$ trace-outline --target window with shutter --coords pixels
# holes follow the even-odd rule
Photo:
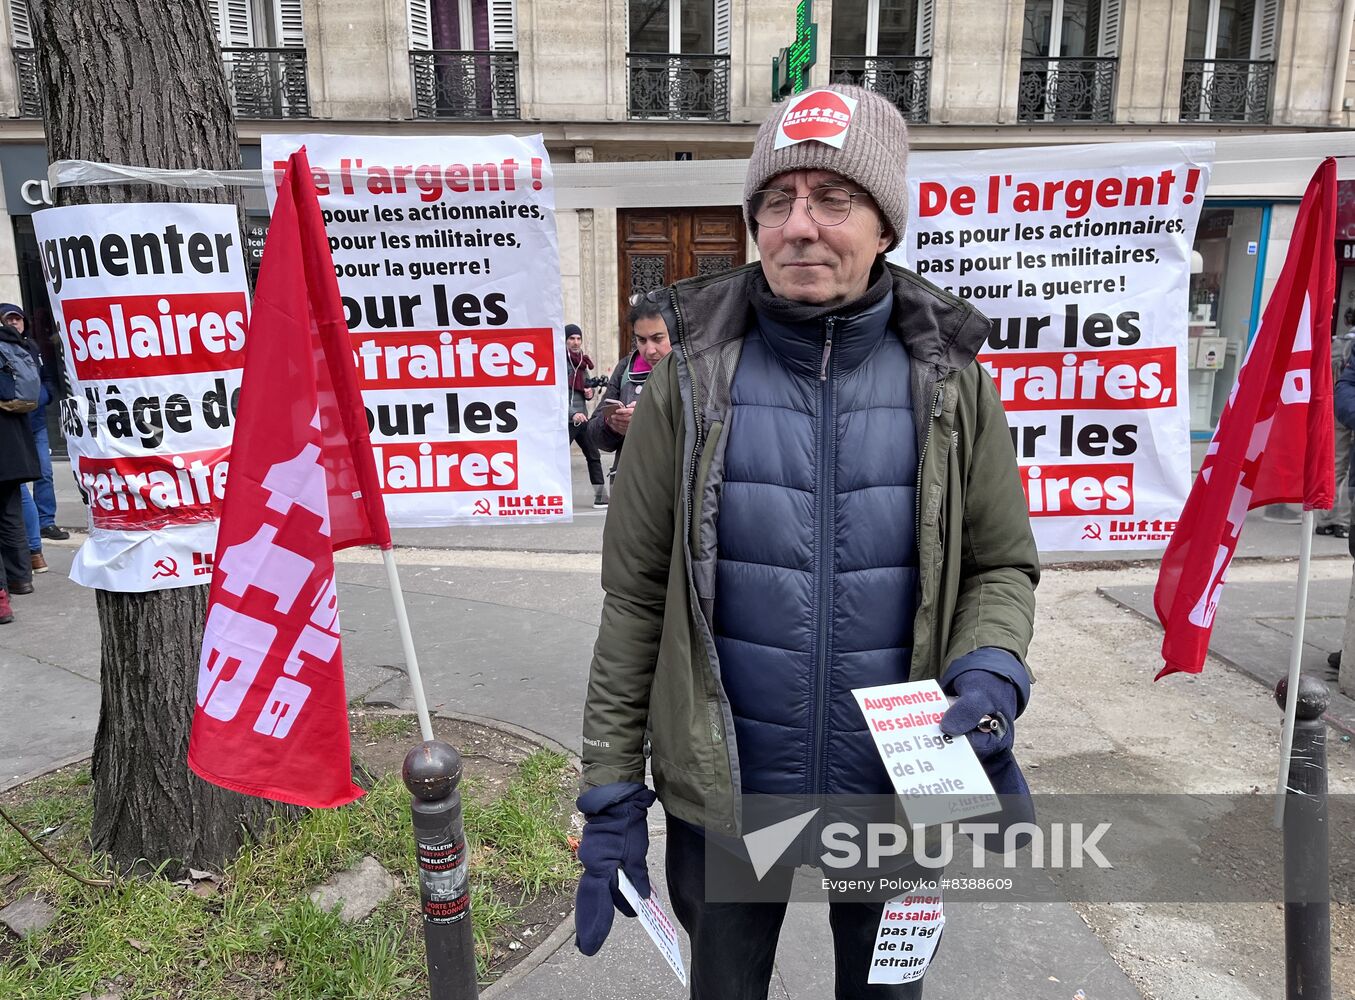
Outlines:
[[[218,29],[218,34],[223,48],[254,47],[253,19],[249,0],[216,0],[219,10],[214,18],[214,23]]]
[[[932,52],[935,0],[921,0],[918,5],[915,54],[919,56],[930,56]]]
[[[729,54],[731,50],[731,39],[732,23],[731,0],[715,0],[714,17],[714,52],[718,54]]]
[[[430,0],[407,0],[408,19],[409,23],[410,48],[414,50],[427,50],[432,48],[432,36],[430,6]]]
[[[1279,0],[1262,0],[1257,6],[1255,17],[1255,27],[1252,33],[1251,44],[1251,58],[1255,60],[1275,60],[1279,30],[1280,8]]]
[[[275,0],[275,36],[278,46],[292,48],[304,48],[305,44],[302,0]]]
[[[1099,34],[1096,54],[1100,57],[1118,57],[1118,49],[1121,20],[1121,0],[1102,0],[1100,13]]]
[[[516,33],[515,0],[489,0],[490,46],[492,50],[516,50]]]
[[[11,42],[14,47],[29,48],[33,47],[33,41],[28,9],[27,0],[9,0],[9,9],[11,33]]]

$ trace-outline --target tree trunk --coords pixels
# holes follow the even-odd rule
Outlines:
[[[102,644],[101,709],[93,756],[94,844],[122,868],[170,862],[167,872],[222,866],[280,810],[274,802],[233,793],[203,781],[187,769],[186,759],[208,592],[205,586],[137,593],[96,592]],[[239,168],[237,132],[207,0],[30,0],[45,109],[48,159],[80,159],[168,168]],[[229,193],[148,185],[61,188],[53,193],[60,204],[123,203],[153,201],[233,202]]]

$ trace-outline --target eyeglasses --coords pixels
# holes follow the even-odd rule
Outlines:
[[[808,195],[794,197],[781,190],[761,190],[755,193],[751,201],[753,219],[760,227],[777,228],[785,224],[791,213],[794,202],[804,199],[810,218],[817,224],[823,226],[834,226],[842,224],[850,215],[856,197],[868,196],[868,192],[853,192],[845,188],[834,186],[824,186],[812,190]]]

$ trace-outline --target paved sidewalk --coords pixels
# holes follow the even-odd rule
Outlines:
[[[513,723],[577,749],[583,692],[602,599],[596,578],[604,513],[591,510],[591,492],[576,468],[578,519],[574,525],[398,532],[399,543],[420,548],[400,553],[401,572],[431,705]],[[37,578],[37,594],[15,599],[17,621],[0,629],[0,787],[90,750],[98,717],[99,639],[93,594],[65,579],[76,540],[44,545],[53,571]],[[946,937],[929,980],[928,1000],[1007,996],[1031,1000],[1071,1000],[1079,988],[1089,1000],[1134,1000],[1141,995],[1076,911],[1067,904],[957,904],[950,905]],[[583,959],[569,940],[510,990],[513,998],[607,998],[647,1000],[684,995],[635,922],[621,920],[600,957]],[[361,552],[341,555],[339,573],[349,693],[374,703],[409,704],[383,576],[378,561]],[[1286,642],[1273,617],[1293,598],[1265,585],[1230,587],[1216,645],[1240,669],[1265,677],[1275,661],[1274,642]],[[831,997],[831,952],[823,904],[792,905],[781,940],[773,998]],[[1326,652],[1333,628],[1338,638],[1348,584],[1333,579],[1314,591],[1313,657]],[[1244,556],[1274,559],[1297,553],[1298,527],[1265,522],[1255,514],[1246,528]],[[61,464],[61,523],[75,528],[84,522]],[[662,892],[662,826],[656,809],[651,855],[655,886]],[[1314,552],[1322,559],[1348,560],[1344,541],[1318,537]],[[1109,589],[1112,597],[1129,607],[1142,607],[1145,588]]]

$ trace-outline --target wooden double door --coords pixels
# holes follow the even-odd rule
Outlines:
[[[631,349],[630,330],[626,323],[630,296],[637,292],[663,287],[683,278],[721,273],[746,262],[745,226],[741,209],[736,206],[701,208],[647,209],[618,209],[618,264],[619,284],[618,351],[620,357]]]

